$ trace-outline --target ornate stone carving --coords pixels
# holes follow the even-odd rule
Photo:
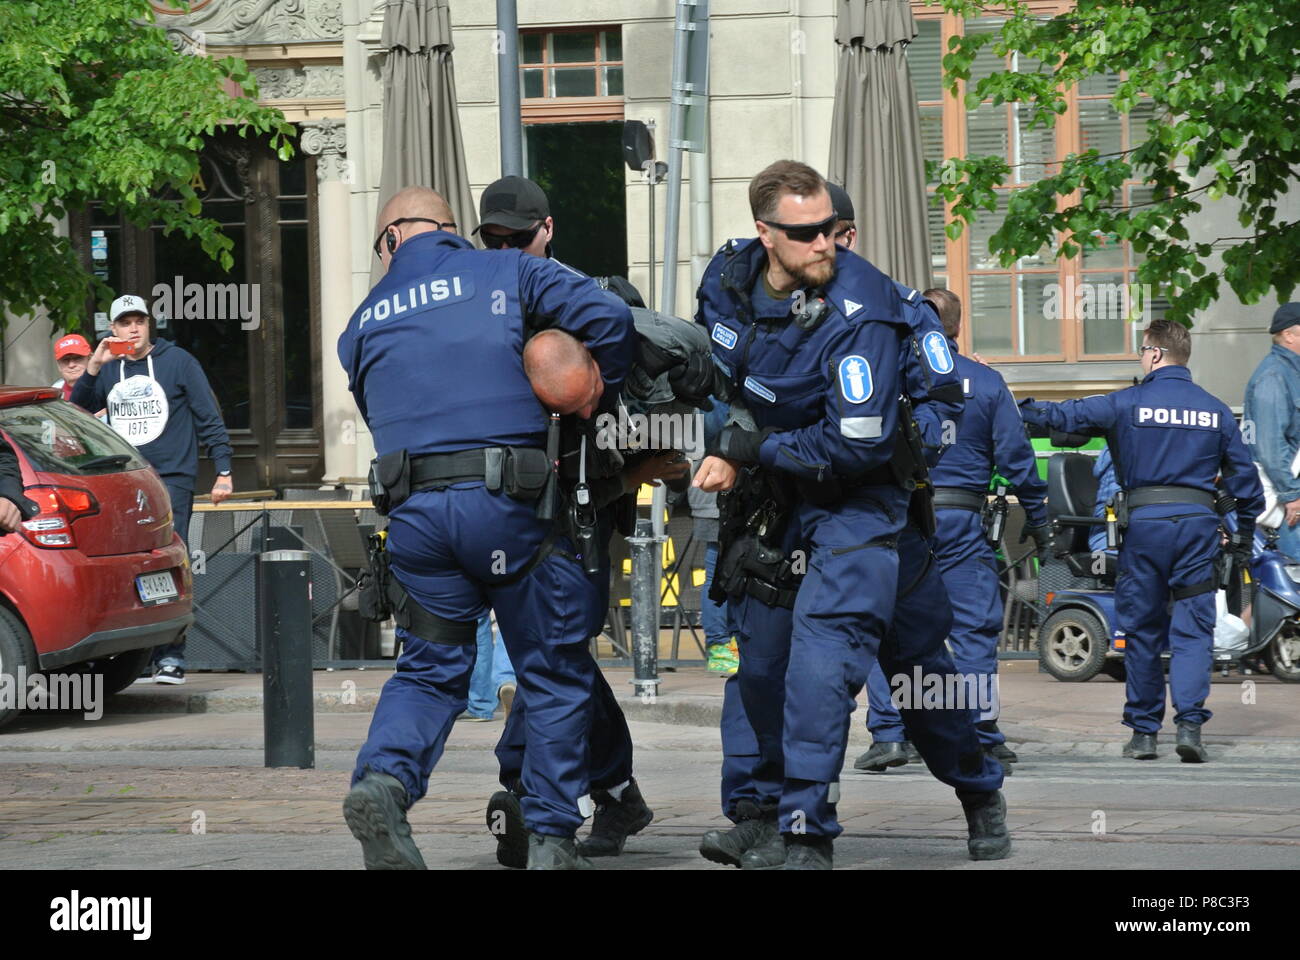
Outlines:
[[[169,30],[184,28],[202,31],[207,44],[238,44],[254,42],[284,42],[322,40],[340,40],[342,36],[341,0],[225,0],[219,3],[196,4],[189,14],[177,12],[165,2],[155,2],[153,6],[158,24]]]
[[[317,179],[351,182],[349,164],[346,158],[347,143],[345,122],[331,117],[318,120],[304,122],[300,142],[301,149],[307,154],[317,157]]]
[[[342,65],[322,65],[299,68],[253,68],[252,73],[258,84],[260,98],[268,100],[278,100],[308,98],[344,98],[344,74]]]

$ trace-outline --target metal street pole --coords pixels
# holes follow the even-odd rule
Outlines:
[[[523,164],[518,47],[518,25],[516,0],[496,0],[499,104],[499,127],[502,176],[524,176]]]

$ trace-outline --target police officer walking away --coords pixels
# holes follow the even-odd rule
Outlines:
[[[1050,550],[1051,536],[1045,509],[1046,484],[1039,478],[1034,452],[1012,395],[1000,373],[956,352],[961,323],[961,303],[957,296],[944,288],[925,290],[924,298],[937,308],[966,401],[954,443],[931,470],[937,520],[934,549],[953,610],[953,623],[949,640],[956,668],[969,679],[967,704],[984,708],[976,725],[984,750],[1006,765],[1018,761],[998,727],[997,648],[1003,620],[997,558],[987,536],[983,517],[990,478],[996,473],[1009,481],[1027,515],[1020,543],[1032,537],[1042,558]],[[876,772],[908,761],[902,738],[902,721],[891,699],[889,681],[877,667],[868,679],[869,722],[875,741],[872,747],[855,761],[855,768]]]
[[[794,487],[791,523],[809,549],[806,575],[794,596],[789,633],[742,634],[739,681],[747,715],[758,737],[764,771],[781,779],[777,824],[785,856],[763,858],[763,865],[799,869],[830,869],[834,837],[842,831],[835,816],[850,716],[874,658],[889,672],[952,677],[955,669],[942,641],[947,628],[947,599],[921,530],[910,520],[911,487],[926,471],[909,404],[902,400],[928,381],[936,393],[955,386],[951,356],[932,311],[862,258],[835,247],[831,238],[838,219],[821,175],[800,162],[778,161],[752,179],[749,194],[759,238],[725,245],[705,270],[697,319],[708,326],[727,401],[748,404],[755,430],[738,423],[726,428],[694,479],[702,489],[731,490],[742,469],[755,466]],[[981,751],[968,709],[925,709],[919,696],[909,703],[905,718],[931,771],[956,789],[967,816],[972,859],[1001,859],[1010,853],[999,765]],[[759,583],[758,593],[778,600],[780,591]],[[943,633],[924,630],[925,622],[940,620]],[[935,328],[920,333],[920,310]]]
[[[1157,738],[1165,712],[1165,684],[1160,654],[1167,646],[1171,654],[1169,680],[1177,727],[1176,751],[1184,762],[1203,762],[1209,758],[1201,742],[1201,727],[1212,715],[1205,705],[1209,693],[1215,613],[1215,563],[1220,547],[1220,519],[1216,511],[1216,476],[1236,500],[1237,526],[1227,550],[1242,566],[1250,560],[1256,517],[1263,507],[1263,489],[1231,412],[1223,402],[1193,383],[1186,365],[1191,353],[1190,333],[1184,326],[1158,319],[1146,328],[1139,356],[1145,377],[1136,386],[1107,395],[1053,404],[1026,399],[1020,406],[1026,422],[1068,432],[1106,436],[1123,496],[1117,502],[1120,523],[1128,522],[1120,547],[1115,599],[1119,634],[1125,639],[1126,703],[1122,722],[1134,731],[1123,756],[1141,760],[1157,757]]]
[[[343,813],[370,869],[423,869],[424,862],[410,834],[405,811],[423,795],[456,716],[464,710],[476,649],[476,620],[494,609],[527,706],[528,761],[523,768],[522,817],[529,832],[528,867],[541,870],[590,866],[577,852],[573,834],[584,819],[577,802],[588,793],[587,744],[594,665],[586,644],[603,617],[595,589],[552,519],[553,462],[547,454],[548,416],[524,373],[524,316],[535,311],[551,316],[555,327],[582,341],[595,361],[578,407],[593,408],[620,388],[635,349],[631,315],[588,279],[539,257],[479,252],[455,233],[446,201],[428,188],[409,187],[386,203],[375,248],[387,274],[357,308],[337,347],[359,410],[372,431],[378,456],[375,471],[389,520],[387,544],[396,587],[401,656],[384,688],[356,766]],[[412,384],[428,384],[423,397],[411,395]]]

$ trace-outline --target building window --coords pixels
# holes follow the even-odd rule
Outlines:
[[[523,123],[574,122],[623,119],[623,68],[620,27],[556,31],[520,32],[520,50]]]
[[[930,182],[929,230],[934,281],[955,291],[965,303],[962,347],[1000,361],[1107,360],[1131,357],[1141,330],[1125,321],[1138,261],[1129,244],[1112,237],[1100,249],[1059,261],[1049,246],[1004,268],[989,251],[988,242],[1003,220],[1011,193],[1056,170],[1066,155],[1095,147],[1102,154],[1125,150],[1144,139],[1151,108],[1121,117],[1109,102],[1119,77],[1095,76],[1067,94],[1068,108],[1052,128],[1029,128],[1027,105],[982,103],[967,111],[962,104],[968,83],[963,83],[954,97],[943,88],[942,59],[952,36],[997,31],[1005,20],[993,16],[970,20],[936,12],[932,6],[914,5],[919,33],[907,52],[918,99],[924,155],[928,161],[958,156],[999,155],[1011,166],[1010,178],[1000,188],[996,210],[980,212],[957,241],[948,240],[943,227],[951,218]],[[1000,69],[1035,71],[1039,66],[1014,53],[1004,58],[994,55],[991,44],[982,48],[972,67],[970,85]],[[1131,180],[1113,202],[1131,204],[1151,200],[1150,190]],[[1035,10],[1046,15],[1071,9],[1072,4],[1062,2],[1057,9],[1041,4]],[[1161,301],[1150,302],[1152,317],[1163,313]]]

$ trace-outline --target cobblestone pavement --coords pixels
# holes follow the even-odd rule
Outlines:
[[[1016,664],[1003,682],[1004,728],[1023,759],[1005,785],[1016,849],[1008,861],[975,864],[966,859],[962,813],[952,793],[916,764],[875,776],[845,769],[839,810],[846,834],[836,843],[836,863],[842,867],[987,870],[1033,868],[1300,868],[1300,689],[1263,679],[1243,698],[1240,676],[1217,681],[1210,704],[1217,714],[1205,733],[1214,761],[1200,766],[1179,763],[1168,735],[1157,761],[1141,763],[1120,759],[1125,730],[1116,723],[1123,688],[1109,681],[1061,685]],[[316,769],[267,769],[262,766],[262,716],[252,709],[202,712],[118,712],[155,693],[153,688],[133,689],[96,722],[54,715],[29,715],[0,734],[0,867],[36,869],[155,868],[359,869],[360,851],[342,821],[340,804],[369,719],[364,697],[333,710],[318,708]],[[620,858],[599,862],[605,868],[726,869],[705,862],[695,852],[701,832],[725,823],[718,809],[719,742],[716,727],[680,721],[716,713],[721,683],[698,670],[666,675],[663,693],[654,705],[628,699],[638,778],[657,817]],[[493,843],[483,824],[486,799],[496,787],[491,746],[502,728],[500,722],[457,725],[425,799],[410,814],[415,835],[430,867],[496,869]],[[260,678],[221,675],[186,686],[186,697],[202,699],[203,690],[251,700]],[[317,674],[317,689],[329,695],[351,677],[361,693],[377,689],[384,672]],[[858,713],[847,764],[868,742]],[[611,671],[611,683],[626,690],[625,672]]]

